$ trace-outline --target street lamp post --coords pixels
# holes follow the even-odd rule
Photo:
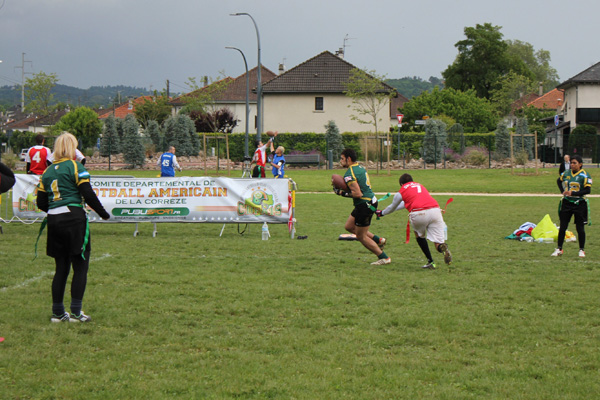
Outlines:
[[[235,13],[229,15],[234,16],[240,16],[245,15],[249,17],[252,21],[256,30],[258,51],[257,84],[257,131],[256,140],[259,141],[261,140],[262,126],[262,92],[261,69],[261,51],[259,31],[256,23],[253,17],[248,13]]]
[[[240,49],[235,47],[227,46],[226,49],[236,50],[242,55],[245,66],[246,76],[246,92],[245,103],[246,107],[245,130],[244,165],[244,169],[242,177],[251,177],[250,170],[249,144],[249,117],[250,113],[249,98],[249,78],[248,67],[246,59],[244,53]]]

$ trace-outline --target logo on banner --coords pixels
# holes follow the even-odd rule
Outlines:
[[[282,204],[277,197],[277,192],[267,185],[256,184],[248,187],[242,195],[242,201],[238,201],[237,212],[238,216],[251,215],[281,216],[282,212]]]
[[[166,216],[186,216],[190,213],[188,208],[114,208],[111,213],[115,216],[141,216],[145,217]]]

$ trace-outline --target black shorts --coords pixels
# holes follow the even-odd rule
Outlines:
[[[265,168],[261,166],[256,165],[253,170],[252,175],[253,178],[265,178]]]
[[[351,214],[355,219],[355,225],[359,227],[366,227],[370,226],[372,217],[374,213],[373,209],[377,210],[377,201],[373,204],[369,202],[365,202],[355,206],[355,207]],[[370,206],[374,206],[372,210]]]
[[[584,225],[588,223],[588,204],[586,200],[580,200],[577,204],[563,199],[561,202],[561,206],[559,214],[559,218],[562,220],[568,218],[568,221],[574,215],[575,224],[584,224]]]
[[[47,217],[47,228],[48,232],[47,239],[47,255],[54,258],[81,254],[86,231],[86,216],[84,210],[80,207],[68,207],[72,212],[53,215],[49,214]],[[85,254],[86,259],[89,259],[89,255],[91,248],[90,240],[88,239]]]

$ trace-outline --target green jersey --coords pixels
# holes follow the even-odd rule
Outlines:
[[[560,180],[562,181],[563,191],[569,190],[575,192],[579,191],[586,187],[591,187],[592,183],[592,179],[591,178],[584,169],[580,169],[577,173],[573,173],[571,169],[567,170],[561,175]],[[585,199],[585,196],[564,196],[565,199],[571,202],[576,202],[582,199]]]
[[[371,188],[369,176],[365,168],[360,166],[357,162],[349,167],[344,176],[344,180],[349,187],[351,182],[356,182],[359,186],[362,193],[362,198],[353,198],[354,204],[355,206],[366,202],[370,203],[374,196],[374,194]]]
[[[68,159],[63,159],[54,163],[47,168],[40,179],[38,190],[48,193],[49,209],[51,209],[72,204],[83,204],[82,197],[78,189],[79,185],[90,180],[90,174],[79,162]]]

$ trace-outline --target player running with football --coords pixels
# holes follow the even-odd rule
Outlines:
[[[409,212],[409,221],[417,237],[417,242],[423,253],[427,259],[427,264],[422,268],[431,269],[435,269],[435,265],[428,245],[427,238],[434,243],[437,251],[444,254],[444,260],[446,264],[450,264],[452,260],[452,256],[444,239],[444,221],[442,216],[442,212],[436,200],[432,197],[424,186],[418,183],[414,182],[412,176],[408,174],[403,174],[399,179],[401,188],[394,196],[392,204],[391,204],[383,210],[377,210],[377,216],[382,216],[390,214],[395,211],[406,208]]]
[[[584,225],[588,223],[588,203],[585,196],[591,192],[592,179],[583,168],[582,158],[578,155],[573,155],[570,160],[570,169],[563,172],[557,181],[559,189],[564,196],[560,203],[559,211],[560,225],[558,237],[558,246],[551,256],[557,257],[563,254],[562,248],[567,228],[570,220],[573,214],[578,235],[579,249],[579,257],[584,259],[585,255],[584,249],[586,240]]]
[[[345,149],[341,154],[340,164],[344,167],[348,168],[344,176],[344,180],[350,191],[334,188],[334,192],[340,196],[353,198],[354,208],[351,214],[346,221],[345,228],[348,232],[355,234],[358,241],[366,248],[377,256],[378,260],[370,264],[381,265],[390,264],[391,260],[382,249],[386,243],[386,239],[373,234],[369,229],[372,217],[377,207],[377,200],[371,188],[370,183],[369,176],[365,168],[358,164],[356,152],[352,149]]]

